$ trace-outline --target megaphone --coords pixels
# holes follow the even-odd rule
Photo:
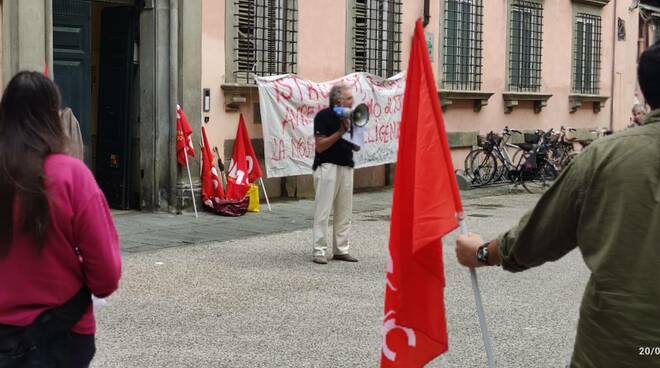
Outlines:
[[[344,107],[337,106],[332,109],[337,115],[341,119],[347,119],[351,120],[352,125],[359,127],[364,127],[368,123],[369,119],[369,113],[368,108],[366,104],[362,103],[357,106],[352,110],[348,108]]]

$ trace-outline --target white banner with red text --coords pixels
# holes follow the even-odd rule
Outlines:
[[[388,79],[381,78],[367,73],[352,73],[340,79],[318,83],[303,79],[291,74],[255,78],[259,88],[260,108],[263,133],[265,162],[268,177],[278,177],[311,174],[315,151],[315,141],[313,131],[315,113],[329,106],[328,95],[332,86],[341,82],[351,88],[354,98],[354,107],[361,103],[368,105],[370,118],[364,132],[364,143],[360,150],[354,154],[355,168],[361,168],[396,162],[405,80],[405,73],[400,73]]]

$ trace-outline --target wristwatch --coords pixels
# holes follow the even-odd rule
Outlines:
[[[489,265],[488,260],[488,247],[490,243],[491,242],[486,242],[486,243],[480,246],[477,251],[476,256],[477,260],[481,263],[485,265]]]

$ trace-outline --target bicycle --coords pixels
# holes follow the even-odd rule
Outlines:
[[[514,162],[516,162],[522,153],[522,150],[516,145],[508,143],[512,133],[523,134],[519,131],[505,127],[500,137],[492,131],[487,134],[485,138],[478,136],[478,146],[480,147],[469,152],[465,159],[464,166],[466,175],[474,187],[508,179],[510,180],[508,173],[515,168]],[[513,150],[513,155],[508,152]]]
[[[595,140],[613,134],[613,131],[606,128],[601,128],[597,129],[593,129],[589,131],[595,135],[595,139],[582,139],[570,138],[565,140],[570,144],[573,145],[573,143],[578,143],[581,147],[580,151],[571,151],[562,164],[562,169],[564,168],[580,153],[590,144]]]
[[[546,132],[537,129],[534,137],[531,142],[522,143],[518,145],[524,152],[516,166],[516,170],[512,171],[510,174],[514,183],[519,182],[526,191],[530,193],[536,192],[535,189],[548,187],[550,182],[556,179],[559,174],[558,170],[554,163],[549,158],[552,146],[551,141],[553,134],[553,128]]]
[[[567,132],[574,132],[577,130],[573,128],[566,128],[562,125],[559,132],[552,135],[552,138],[550,139],[551,151],[549,158],[556,168],[560,172],[566,167],[572,158],[571,155],[574,151],[574,144],[566,138]]]

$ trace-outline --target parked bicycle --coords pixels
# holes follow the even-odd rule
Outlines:
[[[505,127],[500,136],[491,131],[484,137],[478,136],[478,148],[471,151],[467,155],[464,163],[465,173],[473,186],[479,186],[510,179],[508,173],[516,168],[515,164],[518,160],[523,151],[519,147],[509,142],[512,133],[523,134],[519,131]]]
[[[558,151],[554,154],[563,155],[559,148],[568,149],[567,144],[565,148],[557,142],[562,141],[561,133],[555,134],[552,129],[546,133],[538,129],[534,134],[523,134],[526,142],[513,144],[509,143],[512,133],[522,134],[522,132],[505,127],[500,137],[492,131],[478,140],[479,148],[472,150],[465,159],[465,174],[474,186],[480,186],[493,183],[508,181],[515,187],[522,186],[526,191],[531,192],[538,187],[545,187],[557,177],[559,171],[551,159],[553,148]]]
[[[611,135],[613,132],[612,130],[605,128],[600,128],[589,131],[596,136],[592,139],[578,139],[574,137],[572,138],[565,138],[566,142],[572,146],[576,143],[580,145],[581,149],[578,151],[573,150],[565,157],[560,166],[562,170],[583,150],[590,144],[595,140],[605,136]],[[576,130],[572,129],[574,131]]]
[[[572,158],[572,154],[574,151],[574,144],[566,138],[567,132],[576,132],[576,129],[572,128],[566,128],[561,125],[559,132],[553,134],[550,140],[551,150],[549,158],[556,168],[560,172],[566,167]]]
[[[547,187],[551,181],[557,178],[559,171],[556,166],[550,158],[553,146],[552,139],[554,135],[552,128],[546,132],[538,130],[524,143],[517,144],[523,151],[515,170],[509,173],[511,181],[515,184],[519,183],[527,191],[531,193],[538,189]]]

